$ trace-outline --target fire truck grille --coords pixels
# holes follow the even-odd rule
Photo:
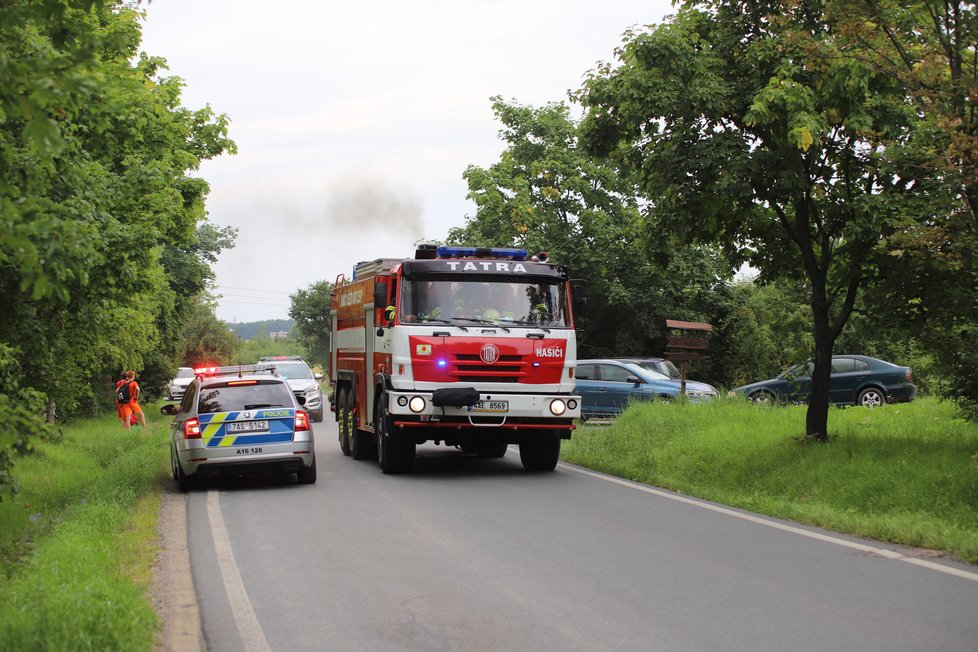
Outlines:
[[[497,362],[491,365],[484,363],[477,354],[455,354],[454,376],[461,382],[482,383],[486,382],[505,383],[518,383],[527,373],[526,365],[521,355],[502,355]]]
[[[456,354],[455,356],[458,361],[463,362],[473,362],[480,363],[482,362],[478,354]],[[498,362],[513,362],[518,363],[522,362],[522,356],[518,355],[500,355]]]

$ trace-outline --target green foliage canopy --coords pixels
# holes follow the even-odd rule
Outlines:
[[[16,375],[3,389],[12,397],[30,391],[63,417],[110,402],[110,382],[121,369],[152,370],[161,378],[173,371],[176,342],[197,295],[212,275],[207,263],[233,240],[233,232],[207,226],[204,202],[208,184],[192,175],[202,160],[236,150],[227,135],[228,120],[209,109],[189,110],[180,105],[181,80],[162,76],[164,60],[139,53],[141,14],[127,3],[67,0],[5,3],[0,24],[0,224],[0,343],[6,355],[20,361]],[[0,423],[9,424],[16,415],[0,405]]]
[[[874,278],[886,238],[920,214],[921,199],[906,192],[906,180],[886,162],[887,147],[911,134],[914,114],[905,101],[900,83],[841,53],[816,1],[750,3],[718,1],[687,3],[670,23],[627,35],[625,44],[616,52],[619,66],[603,65],[590,74],[578,96],[588,109],[582,128],[588,150],[609,157],[637,175],[643,193],[650,198],[649,221],[688,242],[720,243],[733,260],[748,261],[765,276],[804,279],[810,290],[814,356],[813,396],[805,423],[808,437],[826,439],[829,363],[833,345],[848,320],[860,287]]]
[[[307,362],[328,369],[330,357],[331,323],[331,302],[332,284],[324,280],[310,284],[307,289],[301,289],[290,296],[291,304],[289,315],[296,323],[295,328],[300,342],[305,349]]]

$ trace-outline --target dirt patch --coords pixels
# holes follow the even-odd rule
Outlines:
[[[162,491],[158,529],[158,549],[150,598],[162,625],[158,633],[154,652],[206,652],[202,634],[198,606],[192,580],[187,538],[187,496],[173,491],[168,487]]]

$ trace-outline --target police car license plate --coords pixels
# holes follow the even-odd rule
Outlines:
[[[254,420],[250,421],[235,421],[226,423],[228,432],[232,433],[241,432],[267,432],[269,428],[268,421],[266,420]]]
[[[469,407],[469,411],[476,412],[482,412],[503,413],[508,412],[508,401],[479,401]]]

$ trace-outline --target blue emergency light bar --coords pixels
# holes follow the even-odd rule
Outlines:
[[[522,261],[527,259],[527,250],[514,248],[492,248],[470,247],[457,247],[439,246],[436,250],[436,256],[439,258],[460,258],[464,257],[495,258]]]

